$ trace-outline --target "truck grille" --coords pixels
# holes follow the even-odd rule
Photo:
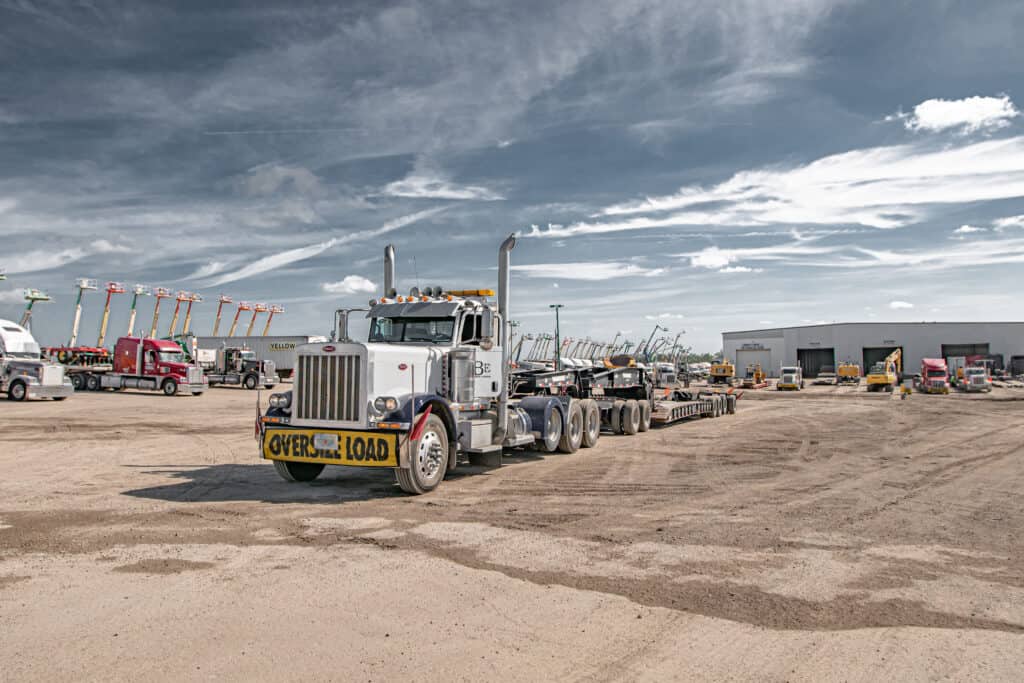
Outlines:
[[[203,372],[201,368],[193,367],[189,367],[187,370],[187,382],[190,384],[201,384],[203,380]]]
[[[295,417],[300,420],[356,422],[360,419],[360,384],[361,358],[357,355],[342,355],[318,356],[300,356],[298,360],[295,396]]]

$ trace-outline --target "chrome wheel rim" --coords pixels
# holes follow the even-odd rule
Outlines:
[[[422,476],[428,481],[434,479],[440,471],[443,457],[443,451],[441,439],[435,431],[430,431],[423,434],[419,441],[417,449],[417,467]]]
[[[577,414],[571,421],[570,419],[569,430],[570,438],[575,442],[581,438],[583,429],[583,418],[581,414]]]

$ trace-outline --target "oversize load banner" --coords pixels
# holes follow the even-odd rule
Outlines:
[[[398,467],[398,434],[392,434],[334,430],[300,429],[280,429],[268,428],[263,438],[263,457],[267,459],[340,465],[371,467]],[[315,436],[319,437],[317,441],[323,442],[326,437],[337,436],[337,449],[317,449],[314,444]]]

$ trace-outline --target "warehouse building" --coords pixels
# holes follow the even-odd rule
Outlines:
[[[984,322],[978,323],[942,322],[924,323],[839,323],[731,332],[723,333],[723,356],[735,362],[737,374],[742,376],[749,364],[759,363],[770,376],[777,377],[781,366],[801,364],[807,377],[815,377],[823,366],[836,366],[844,361],[858,363],[864,371],[899,347],[903,352],[905,373],[911,374],[918,371],[922,358],[992,358],[995,368],[1006,368],[1014,374],[1024,374],[1024,322]]]

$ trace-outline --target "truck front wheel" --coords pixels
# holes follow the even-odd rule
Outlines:
[[[395,470],[397,482],[404,492],[417,495],[432,491],[441,483],[447,470],[447,461],[449,450],[448,434],[444,422],[438,415],[430,414],[427,419],[419,439],[410,444],[410,465],[409,469],[399,468]]]
[[[245,376],[243,380],[243,385],[246,389],[250,390],[254,390],[258,383],[258,378],[254,375],[250,374]]]
[[[173,379],[168,379],[162,384],[162,389],[163,393],[167,396],[174,396],[178,391],[178,386],[177,382]]]
[[[18,401],[18,402],[26,400],[27,396],[27,386],[22,381],[13,381],[8,389],[8,399],[12,401]]]
[[[274,460],[275,469],[280,476],[287,481],[294,482],[307,482],[315,480],[324,469],[325,465],[314,463],[292,462]]]

